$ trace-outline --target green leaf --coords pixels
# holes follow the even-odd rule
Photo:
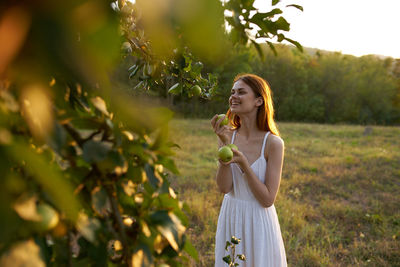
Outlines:
[[[252,17],[249,21],[254,23],[257,24],[262,21],[266,19],[274,16],[278,14],[282,14],[283,13],[281,9],[276,8],[268,12],[264,13],[257,13],[254,15]]]
[[[19,242],[15,244],[7,251],[1,255],[0,262],[3,266],[45,266],[45,263],[41,254],[41,250],[39,246],[31,239]]]
[[[279,3],[281,1],[279,0],[272,0],[272,6],[273,6]]]
[[[197,74],[196,75],[200,74],[202,69],[203,69],[203,63],[201,62],[194,62],[196,63],[192,64],[192,69],[191,69],[193,73]]]
[[[55,123],[54,126],[52,134],[49,137],[47,141],[47,142],[52,149],[58,153],[61,154],[61,151],[65,144],[66,144],[67,136],[66,130],[58,123]]]
[[[234,17],[225,17],[225,19],[230,25],[235,26],[235,22],[233,18]]]
[[[226,241],[225,250],[228,251],[228,247],[232,244],[228,241]]]
[[[246,259],[245,255],[243,254],[239,254],[238,253],[237,258],[243,261],[247,260]]]
[[[235,245],[239,244],[241,240],[240,239],[235,237],[236,236],[232,236],[231,239],[231,243],[235,244]]]
[[[156,225],[157,230],[166,238],[171,246],[175,251],[179,251],[180,243],[180,235],[184,233],[185,227],[181,223],[179,219],[173,213],[166,211],[161,210],[155,212],[150,215],[150,219],[153,225]]]
[[[111,206],[110,201],[106,192],[104,188],[99,186],[97,186],[92,190],[91,194],[92,206],[93,210],[97,212],[97,214],[98,214],[103,217],[106,216],[111,213]]]
[[[175,84],[169,88],[168,93],[175,95],[177,95],[181,93],[182,91],[182,85],[181,87],[179,83],[177,83]]]
[[[269,20],[264,20],[257,23],[257,24],[265,34],[270,33],[276,35],[278,29],[276,23]]]
[[[158,131],[156,138],[154,142],[151,146],[152,151],[153,150],[157,150],[163,147],[163,146],[167,146],[167,143],[169,134],[169,130],[168,125],[164,125],[166,126],[160,128]]]
[[[172,142],[168,142],[168,146],[172,148],[175,147],[179,149],[181,149],[181,147],[179,146],[180,145]]]
[[[146,175],[151,185],[154,189],[158,188],[161,183],[161,180],[157,177],[156,176],[154,172],[154,167],[148,164],[146,164],[144,168],[146,173]]]
[[[197,261],[199,261],[198,254],[197,250],[195,248],[188,239],[187,241],[186,239],[183,249],[185,251],[193,258]]]
[[[257,51],[259,55],[263,62],[264,60],[265,62],[265,59],[263,51],[260,45],[260,44],[253,40],[251,40]]]
[[[291,39],[285,37],[285,41],[286,40],[295,45],[299,51],[300,50],[302,52],[303,52],[303,48],[300,43]]]
[[[135,66],[131,71],[130,76],[129,74],[129,79],[131,79],[135,76],[138,71],[140,67],[136,65],[133,66]]]
[[[161,164],[173,173],[173,174],[177,175],[181,174],[180,173],[173,159],[167,157],[159,156],[158,159],[157,163]]]
[[[78,219],[76,225],[77,229],[82,235],[85,239],[93,243],[96,243],[96,232],[101,228],[101,224],[99,220],[95,218],[91,218],[86,214],[82,211],[80,211]]]
[[[119,152],[115,150],[111,150],[108,154],[108,156],[111,160],[112,162],[115,166],[124,167],[126,161],[122,154]]]
[[[278,42],[282,42],[280,41],[284,40],[285,36],[283,34],[279,34],[277,35],[278,39]]]
[[[172,198],[169,194],[170,193],[164,193],[160,195],[159,194],[160,205],[162,208],[171,209],[179,209],[179,201],[176,199]]]
[[[150,254],[149,250],[145,244],[142,244],[138,247],[141,249],[136,250],[133,254],[131,260],[132,258],[131,266],[139,267],[150,266],[150,261],[152,257],[151,252]]]
[[[38,182],[46,193],[47,192],[59,210],[64,212],[69,219],[75,221],[77,217],[80,204],[74,194],[71,186],[63,176],[59,169],[57,169],[40,155],[32,151],[29,146],[21,143],[14,143],[13,146],[8,146],[7,154],[18,162],[25,161],[24,167],[29,174]]]
[[[83,146],[83,158],[86,162],[91,163],[99,162],[105,160],[111,148],[111,144],[103,142],[90,140],[86,142],[85,142]]]
[[[286,31],[289,31],[290,29],[290,25],[283,17],[279,17],[277,21],[273,24],[275,24],[277,28],[278,29]]]
[[[108,111],[107,110],[106,104],[104,100],[100,97],[98,96],[90,99],[92,103],[95,107],[97,109],[102,113],[107,116],[109,116],[110,115]]]
[[[186,66],[183,70],[187,72],[189,72],[191,69],[192,58],[188,55],[184,54],[183,55],[185,59],[185,66]]]
[[[277,56],[277,52],[275,47],[274,46],[271,42],[267,41],[267,43],[273,52],[275,56]]]
[[[137,67],[138,65],[135,64],[133,65],[127,69],[129,70],[127,71],[131,71]]]
[[[304,11],[302,6],[294,4],[290,4],[292,5],[288,5],[285,7],[294,7],[302,11]]]
[[[241,0],[241,1],[243,8],[247,9],[251,9],[253,6],[255,0]]]
[[[228,256],[223,257],[223,261],[227,263],[228,264],[232,263],[231,262],[231,258],[230,255],[226,255]]]

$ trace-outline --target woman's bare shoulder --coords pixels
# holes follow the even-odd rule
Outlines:
[[[274,145],[275,146],[282,146],[283,148],[284,144],[284,140],[279,136],[271,133],[270,136],[270,141],[269,143]]]
[[[265,158],[268,159],[268,154],[274,151],[280,151],[284,150],[284,140],[279,136],[275,135],[271,133],[268,137],[267,140],[266,148],[264,154],[265,152]]]

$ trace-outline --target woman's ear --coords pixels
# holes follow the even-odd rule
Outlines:
[[[257,107],[261,106],[264,102],[262,97],[258,97],[256,101],[256,105]]]

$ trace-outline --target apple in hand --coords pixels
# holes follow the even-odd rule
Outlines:
[[[232,149],[233,148],[237,150],[238,150],[238,147],[234,144],[228,144],[227,146],[231,148]]]
[[[224,114],[219,114],[218,116],[218,120],[219,120],[225,116],[224,120],[222,120],[220,124],[221,126],[226,125],[228,125],[228,117]]]
[[[229,162],[233,157],[233,153],[230,147],[228,146],[222,146],[218,151],[218,155],[219,159],[223,161],[224,162]]]

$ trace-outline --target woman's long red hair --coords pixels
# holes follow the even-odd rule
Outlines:
[[[274,111],[272,97],[272,92],[269,85],[267,81],[257,75],[251,74],[245,73],[247,74],[240,74],[235,77],[233,83],[238,82],[236,81],[241,80],[249,86],[253,91],[256,97],[262,96],[263,100],[263,104],[258,108],[257,117],[257,125],[260,130],[265,131],[270,131],[273,135],[281,136],[278,130],[274,118]],[[235,128],[239,128],[241,124],[240,119],[237,115],[233,114],[229,109],[226,115],[227,115],[231,124]]]

